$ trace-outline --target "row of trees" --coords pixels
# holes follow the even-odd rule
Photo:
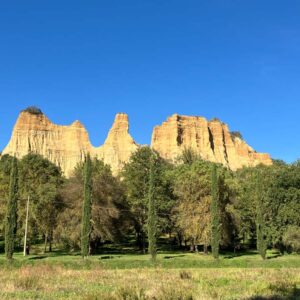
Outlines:
[[[14,244],[18,247],[23,245],[26,221],[26,200],[30,196],[28,227],[28,245],[44,241],[44,251],[51,251],[53,242],[66,249],[73,250],[80,249],[84,257],[99,250],[104,243],[122,243],[135,235],[136,245],[143,254],[147,249],[155,261],[156,249],[160,247],[162,239],[169,242],[170,247],[189,247],[191,251],[199,251],[201,247],[206,254],[210,248],[214,257],[218,258],[219,248],[236,250],[256,247],[264,259],[267,247],[273,247],[283,251],[300,251],[300,162],[289,165],[275,160],[273,166],[258,166],[254,168],[246,168],[233,172],[217,164],[205,161],[190,150],[184,150],[176,165],[164,160],[148,147],[143,147],[134,153],[118,177],[113,176],[109,167],[99,160],[87,157],[84,163],[78,165],[69,179],[64,178],[59,168],[39,155],[30,154],[18,160],[7,155],[2,156],[0,162],[0,217],[2,221],[0,231],[5,238],[5,249],[8,259],[12,257]]]

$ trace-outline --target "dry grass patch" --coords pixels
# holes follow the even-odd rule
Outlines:
[[[190,270],[154,269],[107,270],[98,268],[90,270],[73,270],[64,268],[60,266],[52,266],[40,264],[33,266],[25,266],[18,269],[0,270],[0,299],[85,299],[142,300],[176,299],[180,300],[205,299],[277,299],[296,299],[300,288],[300,274],[299,269],[188,269]]]

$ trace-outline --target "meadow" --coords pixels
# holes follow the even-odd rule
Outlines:
[[[0,299],[7,299],[137,299],[257,299],[300,299],[300,256],[293,254],[280,256],[277,252],[268,251],[268,259],[262,260],[259,255],[254,252],[241,253],[235,256],[225,253],[216,261],[211,256],[200,253],[174,252],[159,252],[156,265],[152,264],[148,255],[144,255],[133,253],[100,254],[91,256],[87,259],[83,260],[78,253],[68,254],[59,251],[45,254],[37,253],[24,258],[21,253],[16,253],[12,263],[7,262],[2,254],[0,258]]]

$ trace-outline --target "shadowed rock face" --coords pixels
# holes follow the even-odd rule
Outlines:
[[[152,136],[152,141],[151,145],[153,149],[160,153],[163,158],[173,161],[180,155],[185,148],[189,148],[206,160],[223,164],[233,170],[246,166],[254,166],[260,164],[272,165],[272,160],[268,154],[257,153],[240,138],[231,135],[227,125],[217,120],[209,121],[202,117],[182,116],[175,114],[167,119],[162,125],[155,127]]]
[[[118,173],[129,159],[132,153],[136,151],[139,147],[134,141],[129,132],[128,115],[121,113],[116,115],[114,122],[103,145],[99,147],[93,147],[89,139],[88,133],[82,124],[78,120],[68,126],[55,125],[43,114],[33,114],[29,112],[22,111],[14,127],[11,138],[3,153],[13,155],[19,158],[31,152],[42,155],[60,167],[66,176],[70,176],[75,166],[84,159],[86,154],[90,153],[92,157],[97,157],[110,165],[114,174]],[[271,165],[272,161],[269,155],[257,153],[241,139],[231,135],[227,126],[219,121],[208,121],[201,117],[195,117],[174,115],[160,126],[155,127],[152,136],[152,148],[159,152],[161,156],[171,161],[175,161],[185,148],[191,148],[204,159],[222,164],[234,170],[246,166],[254,166],[260,163]]]

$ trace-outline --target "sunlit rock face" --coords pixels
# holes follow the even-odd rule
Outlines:
[[[129,133],[129,127],[128,118],[127,114],[120,113],[116,115],[115,120],[112,127],[109,132],[104,144],[98,148],[94,148],[91,152],[95,157],[96,155],[99,159],[103,159],[104,162],[110,165],[114,174],[118,173],[129,159],[132,153],[138,149],[138,146],[133,139]]]
[[[32,113],[24,110],[19,116],[14,128],[10,141],[1,154],[10,154],[20,158],[29,153],[37,153],[48,159],[60,167],[65,175],[69,177],[77,164],[83,161],[87,153],[102,160],[111,166],[114,175],[118,174],[130,157],[139,147],[129,133],[128,115],[121,113],[117,114],[103,146],[93,147],[89,139],[88,133],[83,125],[78,120],[68,126],[57,125],[53,123],[42,113]],[[162,125],[154,127],[151,146],[155,150],[164,158],[174,162],[181,155],[183,150],[190,148],[204,159],[209,161],[221,163],[233,170],[246,166],[254,166],[261,163],[268,165],[272,164],[272,160],[268,154],[257,153],[240,138],[232,135],[229,130],[227,125],[218,120],[208,121],[204,117],[182,116],[175,114],[167,119]]]
[[[161,125],[154,128],[152,136],[151,146],[155,150],[164,158],[174,162],[182,153],[184,149],[191,149],[196,153],[206,160],[223,164],[233,170],[236,170],[245,166],[254,166],[259,164],[272,165],[272,160],[268,154],[257,153],[240,138],[231,134],[227,125],[218,120],[208,121],[202,117],[174,115],[170,117]]]
[[[117,114],[113,125],[104,144],[98,148],[91,145],[87,131],[81,123],[77,121],[68,126],[57,125],[52,123],[44,114],[34,114],[25,111],[21,112],[15,125],[9,142],[2,154],[6,154],[15,155],[18,159],[29,153],[35,153],[43,156],[59,166],[67,177],[70,176],[75,167],[78,163],[83,161],[86,154],[90,153],[92,157],[98,157],[104,160],[105,163],[110,164],[114,174],[118,173],[122,167],[124,163],[128,161],[130,156],[138,147],[133,140],[128,131],[128,118],[126,114]]]

